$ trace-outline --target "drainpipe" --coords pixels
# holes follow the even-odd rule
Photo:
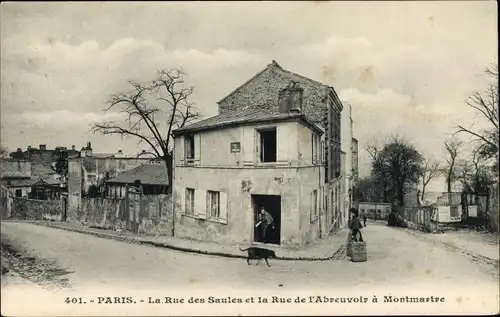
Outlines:
[[[319,191],[319,195],[322,195],[321,186],[321,164],[319,164],[317,165],[318,169],[318,179]],[[322,236],[322,229],[321,214],[322,206],[319,206],[320,213],[319,214],[319,237],[321,240]],[[318,153],[315,154],[318,156]],[[320,201],[322,201],[321,198]],[[323,198],[324,200],[324,197]]]
[[[172,174],[172,184],[168,185],[171,186],[171,191],[172,211],[172,223],[171,236],[175,238],[175,228],[176,216],[175,218],[176,213],[176,209],[175,196],[176,196],[174,182],[175,184],[175,164],[176,166],[175,157],[175,137],[173,137],[173,141],[174,145],[172,151],[171,157],[172,161],[171,165],[172,171],[170,171]],[[167,173],[169,172],[167,168]]]

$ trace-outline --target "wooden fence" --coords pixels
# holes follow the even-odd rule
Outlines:
[[[129,194],[129,199],[99,198],[83,198],[80,207],[76,213],[76,221],[81,224],[88,226],[114,230],[119,229],[131,231],[136,233],[154,235],[163,235],[172,236],[172,208],[171,195],[160,195],[135,197]]]

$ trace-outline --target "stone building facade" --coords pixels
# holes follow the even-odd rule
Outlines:
[[[76,150],[74,145],[69,149],[66,147],[58,146],[53,149],[49,149],[45,144],[40,144],[38,148],[29,145],[25,151],[19,148],[14,152],[10,153],[10,157],[15,160],[22,160],[31,162],[32,175],[35,177],[44,177],[51,176],[56,174],[55,164],[64,161],[68,158],[78,157],[81,153]]]
[[[342,208],[336,211],[336,204],[345,205],[336,200],[345,195],[345,193],[340,194],[340,179],[342,174],[341,167],[341,115],[344,107],[333,87],[321,83],[284,69],[276,61],[272,61],[267,67],[244,83],[218,102],[220,114],[248,109],[260,109],[264,111],[275,112],[279,110],[279,92],[291,83],[298,83],[303,90],[302,101],[302,113],[312,121],[321,125],[325,131],[323,144],[325,157],[324,167],[325,171],[325,182],[328,188],[325,193],[325,200],[329,211],[337,212],[347,212]],[[339,217],[331,216],[332,222]],[[331,228],[339,226],[332,223]],[[346,220],[341,226],[348,224]],[[345,214],[343,219],[348,218]]]
[[[271,114],[260,109],[248,108],[237,112],[226,112],[175,131],[173,189],[175,221],[175,236],[215,242],[257,243],[262,242],[258,229],[258,209],[261,205],[274,217],[275,227],[266,243],[290,246],[299,246],[317,239],[326,234],[329,228],[323,200],[325,188],[324,165],[324,152],[320,146],[324,130],[298,111],[290,113],[284,111]]]
[[[353,207],[359,209],[359,159],[358,155],[359,151],[358,141],[356,138],[352,138],[352,181],[353,203]]]
[[[353,180],[352,164],[353,150],[352,143],[353,133],[353,129],[352,108],[350,104],[345,103],[343,111],[341,115],[341,151],[345,154],[344,166],[342,170],[343,181],[345,182],[344,187],[342,194],[344,199],[343,204],[343,212],[347,214],[352,205]]]

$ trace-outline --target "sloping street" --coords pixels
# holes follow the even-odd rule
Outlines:
[[[438,247],[431,243],[407,232],[378,224],[369,223],[364,232],[368,250],[368,261],[363,263],[351,263],[348,259],[320,262],[271,260],[271,268],[264,264],[248,266],[244,260],[189,254],[158,248],[124,243],[71,232],[22,223],[2,223],[2,242],[30,259],[40,263],[52,263],[40,266],[61,274],[39,274],[37,278],[28,274],[24,276],[42,286],[60,287],[60,291],[81,294],[97,290],[130,291],[180,290],[188,288],[203,289],[213,288],[214,283],[229,293],[244,289],[268,291],[279,289],[283,291],[332,290],[380,292],[405,289],[417,291],[428,288],[438,295],[440,291],[449,296],[451,290],[461,292],[462,296],[452,299],[461,302],[478,290],[484,295],[481,303],[487,307],[499,307],[493,298],[498,298],[498,279],[493,273],[499,269],[487,263],[473,262],[459,252]],[[20,286],[16,284],[3,283],[2,298]],[[23,276],[22,267],[12,267],[8,269]]]

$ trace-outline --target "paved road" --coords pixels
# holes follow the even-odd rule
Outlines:
[[[480,263],[473,263],[460,253],[438,247],[404,231],[380,225],[370,225],[364,229],[364,236],[367,243],[369,258],[366,263],[352,263],[347,260],[316,262],[271,261],[271,269],[264,264],[248,266],[242,259],[232,259],[190,254],[152,247],[124,243],[71,232],[22,223],[1,223],[1,232],[11,246],[35,258],[53,262],[62,269],[72,273],[65,275],[74,291],[86,291],[100,289],[137,290],[194,289],[198,290],[218,287],[229,292],[245,289],[259,289],[263,291],[323,290],[330,289],[351,291],[398,290],[427,290],[437,292],[461,291],[464,299],[478,291],[485,295],[483,305],[498,305],[498,279],[488,273],[489,268]],[[459,304],[463,298],[459,296],[455,299]]]

